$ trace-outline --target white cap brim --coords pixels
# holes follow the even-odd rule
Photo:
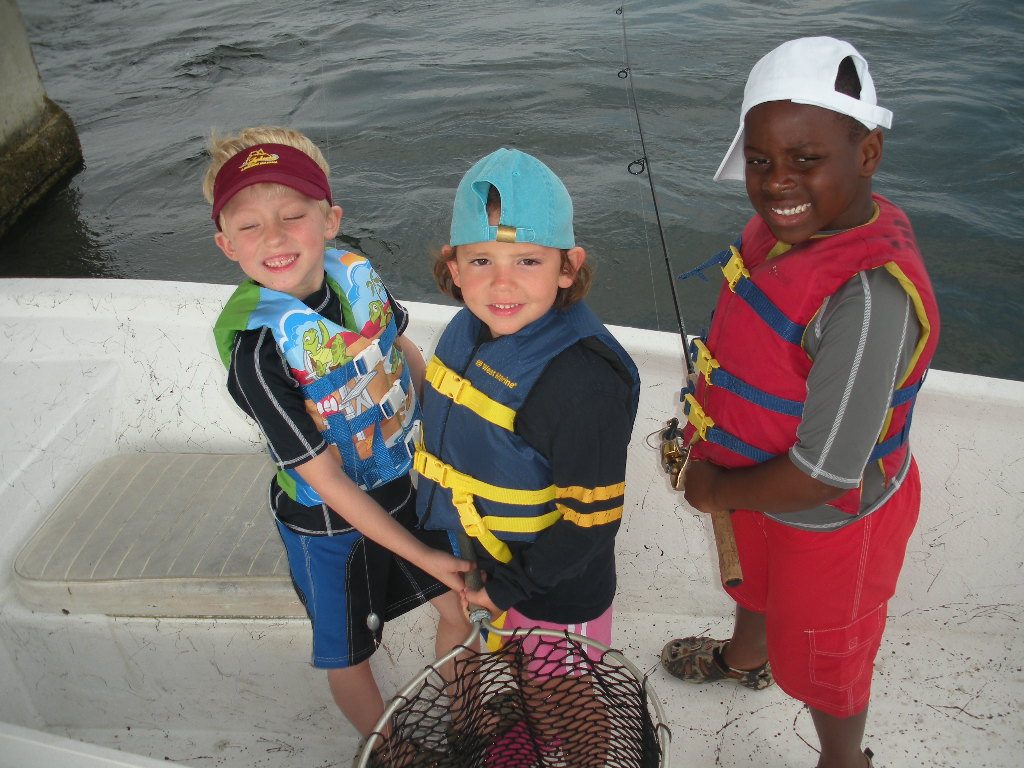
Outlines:
[[[850,43],[828,37],[809,37],[786,42],[762,57],[752,69],[745,86],[739,128],[733,141],[715,175],[714,180],[745,180],[744,126],[747,113],[754,107],[770,101],[788,101],[816,106],[855,118],[870,130],[880,126],[891,128],[893,112],[878,105],[874,85],[866,61]],[[860,99],[835,91],[835,78],[842,60],[848,57],[853,60],[861,86]]]
[[[742,123],[714,177],[714,181],[727,180],[745,180],[745,165],[743,153],[743,143],[744,131]]]
[[[785,97],[776,99],[767,96],[755,104],[745,105],[741,124],[729,148],[714,177],[714,181],[727,180],[745,180],[744,133],[743,121],[748,110],[761,103],[777,100],[787,100],[796,103],[818,106],[854,118],[871,130],[880,125],[886,128],[892,128],[892,112],[877,105],[868,104],[837,92],[826,99],[814,98]]]

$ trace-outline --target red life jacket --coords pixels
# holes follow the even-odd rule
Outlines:
[[[921,331],[907,374],[899,381],[871,459],[880,462],[886,481],[898,472],[910,447],[907,441],[914,401],[935,351],[940,321],[935,297],[910,225],[902,211],[880,195],[873,196],[880,213],[872,222],[835,235],[812,238],[769,260],[767,256],[778,243],[761,217],[753,217],[743,231],[740,251],[735,246],[725,253],[729,261],[721,266],[726,278],[720,293],[707,340],[691,345],[699,377],[694,393],[686,395],[688,423],[683,437],[689,442],[698,434],[690,455],[730,468],[749,466],[786,453],[795,443],[812,362],[802,347],[803,334],[825,300],[860,271],[883,268],[890,272],[911,297]],[[859,512],[861,491],[857,487],[829,504],[852,515]]]

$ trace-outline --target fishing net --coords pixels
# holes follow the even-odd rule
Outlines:
[[[587,657],[585,637],[534,630],[510,635],[497,652],[475,652],[465,649],[453,666],[440,661],[429,667],[397,696],[376,744],[371,738],[359,764],[382,768],[541,768],[547,766],[650,768],[667,765],[668,728],[661,723],[659,703],[649,699],[650,692],[641,673],[617,651],[607,649],[598,660]]]

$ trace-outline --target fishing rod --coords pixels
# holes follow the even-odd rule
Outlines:
[[[693,364],[687,351],[689,344],[675,284],[675,278],[669,255],[666,237],[660,214],[657,194],[645,141],[639,109],[631,73],[625,12],[624,4],[615,10],[622,20],[624,66],[618,73],[619,78],[625,80],[636,121],[641,153],[641,157],[631,162],[627,168],[630,174],[639,176],[645,172],[650,190],[655,218],[668,277],[673,306],[683,347],[683,356],[687,369],[688,378],[694,374]]]
[[[628,164],[627,170],[635,176],[646,172],[649,185],[675,312],[682,344],[683,357],[686,367],[686,382],[691,383],[696,381],[696,373],[693,362],[688,352],[689,344],[675,286],[675,278],[671,263],[657,200],[657,195],[643,133],[641,119],[631,74],[624,4],[615,10],[622,20],[624,67],[618,73],[619,78],[627,81],[628,92],[636,120],[642,157]],[[729,511],[717,511],[710,514],[719,564],[719,570],[723,583],[731,587],[739,586],[742,582],[742,573]],[[661,439],[660,454],[662,467],[669,474],[672,485],[676,490],[682,490],[682,473],[688,459],[690,447],[699,436],[697,431],[689,444],[684,444],[678,418],[673,417],[666,423],[666,427],[659,430]]]

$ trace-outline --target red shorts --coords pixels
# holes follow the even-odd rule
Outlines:
[[[893,499],[860,521],[828,533],[812,532],[785,526],[757,512],[738,510],[731,515],[744,579],[738,588],[726,590],[743,607],[766,615],[768,653],[775,680],[786,693],[813,708],[841,718],[859,713],[868,704],[874,659],[879,648],[887,616],[887,602],[894,593],[908,541],[917,519],[920,503],[920,479],[915,462]]]

